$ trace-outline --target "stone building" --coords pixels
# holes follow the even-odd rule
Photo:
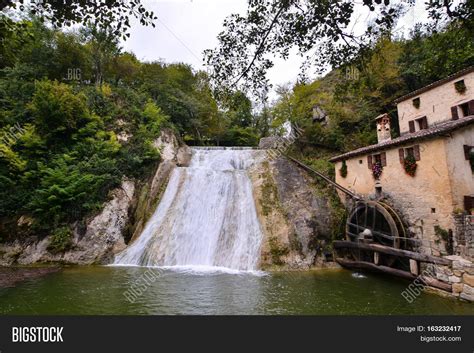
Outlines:
[[[400,137],[391,138],[390,118],[386,113],[375,118],[377,131],[378,143],[357,149],[332,158],[336,171],[336,182],[364,198],[375,200],[382,199],[392,205],[402,216],[409,231],[409,236],[420,240],[419,252],[437,256],[457,255],[467,260],[474,260],[473,225],[474,217],[474,178],[474,67],[471,67],[396,99]]]

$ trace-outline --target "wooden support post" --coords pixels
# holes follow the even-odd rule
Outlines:
[[[417,261],[413,259],[409,259],[410,267],[410,271],[413,275],[418,276],[419,274],[419,270],[418,261]]]
[[[379,265],[380,256],[378,252],[374,252],[374,263],[375,265]]]

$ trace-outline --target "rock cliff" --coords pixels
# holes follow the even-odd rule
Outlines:
[[[304,269],[313,267],[332,266],[327,260],[325,254],[329,248],[332,235],[331,225],[334,221],[334,217],[328,196],[317,192],[313,178],[286,158],[282,157],[275,159],[269,159],[254,168],[250,173],[253,184],[258,215],[264,235],[264,239],[262,247],[261,268]]]

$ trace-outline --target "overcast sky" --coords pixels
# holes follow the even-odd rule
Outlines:
[[[224,18],[233,13],[245,13],[247,6],[247,0],[143,0],[144,5],[155,12],[159,19],[155,28],[141,26],[136,20],[132,21],[131,37],[123,45],[125,50],[134,52],[140,60],[161,60],[168,63],[177,62],[183,62],[191,64],[195,69],[204,69],[202,59],[203,50],[213,48],[217,45],[217,34],[223,29],[222,25]],[[287,61],[276,60],[276,65],[269,73],[270,82],[274,85],[295,81],[299,72],[301,58],[293,54]],[[423,1],[417,1],[415,7],[411,9],[398,27],[407,29],[413,26],[414,21],[423,17]],[[366,7],[359,6],[353,22],[357,20],[356,29],[366,21],[370,21],[370,14]]]
[[[191,64],[195,69],[206,69],[203,65],[203,50],[216,47],[218,43],[217,36],[223,29],[222,25],[225,18],[234,12],[244,14],[247,8],[247,0],[162,0],[148,1],[144,0],[144,4],[155,12],[158,18],[155,28],[141,26],[137,21],[133,21],[130,39],[123,43],[124,49],[134,52],[140,60],[162,60],[166,62],[183,62]],[[298,74],[301,60],[298,56],[294,55],[288,61],[278,60],[277,65],[269,73],[269,78],[273,84],[280,84],[295,80]]]

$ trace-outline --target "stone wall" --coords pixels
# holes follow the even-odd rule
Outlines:
[[[452,261],[451,266],[444,266],[430,265],[427,269],[431,274],[431,276],[436,278],[441,281],[452,284],[452,295],[461,299],[469,301],[474,301],[474,263],[458,255],[453,255],[444,257]]]
[[[474,262],[474,215],[457,214],[454,215],[455,227],[455,231],[453,239],[454,241],[454,248],[455,254],[459,255]]]

